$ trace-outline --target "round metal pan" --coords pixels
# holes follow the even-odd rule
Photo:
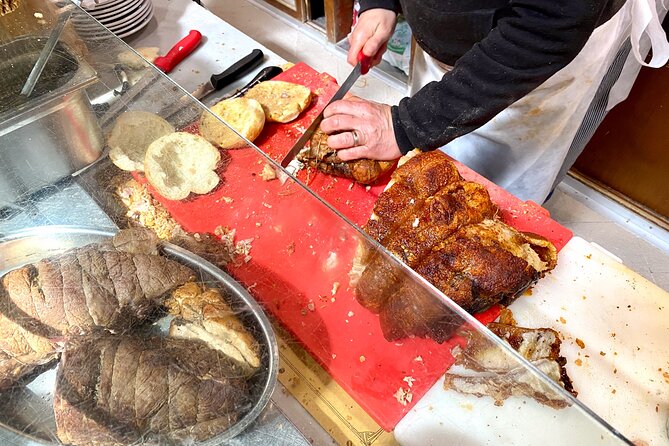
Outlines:
[[[272,327],[264,312],[243,286],[217,267],[186,250],[172,244],[161,244],[161,253],[193,269],[198,275],[199,282],[218,287],[226,297],[231,307],[237,311],[237,316],[254,335],[261,347],[261,367],[249,381],[254,404],[240,420],[223,433],[200,444],[207,445],[221,444],[244,431],[258,416],[266,406],[277,381],[278,365],[278,347]],[[57,441],[52,399],[55,383],[57,363],[43,367],[29,382],[0,394],[0,444],[28,445],[61,444]],[[14,269],[47,257],[58,255],[66,250],[105,240],[113,236],[113,232],[82,227],[60,226],[34,228],[0,237],[0,277]],[[153,324],[157,333],[165,334],[171,317],[167,316]]]

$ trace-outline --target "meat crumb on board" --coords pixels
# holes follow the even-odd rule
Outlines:
[[[334,282],[332,286],[331,293],[332,296],[334,296],[337,292],[340,286],[340,283],[338,282]]]
[[[235,236],[237,230],[222,226],[217,226],[214,231],[214,235],[218,236],[226,248],[236,256],[242,257],[243,263],[248,263],[251,259],[250,253],[252,246],[253,238],[242,240],[235,242]]]
[[[269,181],[273,180],[277,178],[276,172],[272,166],[268,163],[266,163],[263,167],[263,168],[259,175],[263,181]]]
[[[577,338],[576,337],[575,342],[581,349],[583,349],[585,348],[585,344],[581,339]]]
[[[403,389],[405,388],[401,387],[394,393],[396,394],[393,395],[398,402],[399,403],[405,407],[408,403],[412,401],[413,395],[411,391],[412,390]]]

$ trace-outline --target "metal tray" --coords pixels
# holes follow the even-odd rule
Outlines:
[[[275,335],[269,321],[261,308],[242,285],[210,263],[182,248],[169,244],[163,244],[161,250],[162,254],[192,268],[199,276],[200,282],[218,286],[226,295],[228,301],[245,325],[255,336],[261,346],[261,368],[250,380],[250,384],[254,405],[238,422],[223,433],[201,444],[206,445],[216,445],[221,444],[244,431],[258,416],[266,406],[277,381],[278,365],[278,349]],[[55,434],[56,429],[52,403],[57,363],[40,371],[30,382],[0,394],[0,444],[29,445],[60,444]],[[11,270],[47,257],[57,255],[70,249],[101,241],[113,236],[113,232],[89,228],[68,226],[50,226],[34,228],[10,234],[0,239],[0,277]],[[163,317],[154,326],[156,333],[166,333],[166,328],[169,324],[169,317]]]

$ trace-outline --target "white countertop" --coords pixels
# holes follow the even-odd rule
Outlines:
[[[274,65],[283,65],[286,61],[191,0],[154,0],[154,16],[144,29],[124,40],[132,47],[158,47],[162,55],[166,54],[178,41],[194,29],[200,31],[203,37],[202,41],[196,50],[184,59],[169,75],[177,83],[189,92],[193,92],[197,87],[208,80],[212,74],[218,74],[257,48],[262,50],[265,56],[265,61],[241,79],[220,91],[212,94],[202,101],[210,105],[227,92],[232,91],[245,85],[264,67]]]

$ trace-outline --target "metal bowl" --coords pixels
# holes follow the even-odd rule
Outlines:
[[[202,443],[207,445],[219,444],[241,433],[258,417],[268,402],[276,384],[278,371],[278,348],[274,332],[269,321],[261,308],[241,284],[212,264],[182,248],[169,244],[162,244],[162,254],[192,268],[198,275],[198,281],[219,287],[225,294],[230,304],[244,324],[254,335],[261,347],[261,367],[249,382],[254,403],[250,410],[235,424],[223,433]],[[28,383],[0,394],[0,444],[32,445],[43,444],[58,444],[52,401],[57,363],[43,369]],[[112,232],[88,228],[64,226],[40,227],[14,233],[0,239],[0,277],[14,269],[50,256],[54,256],[70,249],[102,241],[113,236]],[[155,323],[156,332],[164,334],[169,323],[169,316]]]

